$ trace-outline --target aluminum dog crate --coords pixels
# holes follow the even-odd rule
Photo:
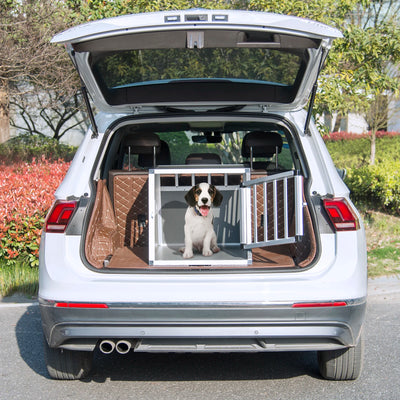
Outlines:
[[[189,167],[185,166],[161,167],[149,170],[149,265],[162,266],[184,265],[189,266],[246,266],[252,264],[252,248],[294,243],[303,233],[302,218],[303,196],[302,177],[297,175],[292,171],[253,179],[249,168],[234,165],[230,166],[201,165]],[[180,250],[184,245],[184,219],[187,206],[184,197],[191,187],[201,182],[214,184],[224,197],[221,205],[213,208],[214,226],[220,251],[206,258],[201,253],[194,253],[194,258],[184,259]]]

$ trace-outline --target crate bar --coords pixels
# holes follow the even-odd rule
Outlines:
[[[296,236],[303,236],[303,178],[301,175],[297,174],[294,178],[295,192],[295,232]]]
[[[254,185],[253,188],[253,233],[254,241],[257,242],[258,242],[257,222],[257,185]]]
[[[240,187],[241,193],[241,219],[242,223],[240,225],[240,240],[242,245],[246,248],[246,244],[252,242],[251,217],[251,187]],[[246,181],[250,179],[250,175],[248,172],[245,176]]]
[[[294,243],[296,242],[296,238],[294,237],[290,237],[286,239],[283,238],[274,240],[269,240],[261,242],[250,243],[243,246],[244,249],[249,249],[261,247],[277,245]]]
[[[278,238],[278,208],[277,189],[277,180],[274,180],[273,183],[273,200],[274,220],[274,240],[277,240]]]
[[[268,215],[267,196],[268,195],[267,188],[267,184],[265,181],[263,184],[263,211],[264,209],[263,218],[263,224],[264,236],[264,240],[268,240]]]
[[[282,179],[286,177],[288,178],[295,175],[295,171],[288,171],[283,173],[275,174],[270,176],[264,177],[248,180],[242,183],[242,186],[245,187],[254,186],[252,185],[259,184],[265,182],[273,182],[274,180],[278,180]]]
[[[160,209],[157,209],[157,205],[161,204],[161,191],[157,190],[159,191],[155,191],[154,196],[151,197],[153,198],[148,200],[151,202],[151,201],[155,202],[156,206],[154,208],[156,213],[155,218],[156,218],[159,213]],[[157,235],[155,238],[155,243],[157,243],[161,241],[162,235],[162,228],[161,224],[157,224]],[[160,174],[155,176],[155,181],[156,187],[160,187],[161,185],[161,178]]]
[[[233,174],[242,175],[247,168],[234,166],[218,166],[214,165],[209,167],[207,166],[202,166],[192,165],[194,166],[187,167],[175,166],[177,167],[166,166],[168,167],[159,166],[155,169],[152,169],[153,173],[157,174],[166,175],[182,175],[186,174],[188,175],[197,174],[206,175],[210,173],[213,174]],[[278,174],[274,176],[282,175]]]
[[[148,225],[148,242],[149,246],[148,250],[149,260],[149,265],[153,265],[153,262],[155,258],[155,220],[156,216],[155,203],[155,197],[148,195],[148,216],[149,220]],[[153,170],[149,170],[148,181],[148,188],[155,188],[155,176]]]
[[[288,228],[288,180],[289,179],[285,178],[283,180],[283,190],[284,210],[284,238],[288,238],[289,237]]]

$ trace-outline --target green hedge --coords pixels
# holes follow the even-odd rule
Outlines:
[[[326,144],[334,162],[338,168],[344,168],[348,171],[345,181],[351,192],[351,198],[356,204],[391,213],[400,215],[400,136],[385,136],[377,138],[376,146],[376,161],[375,165],[369,165],[370,139],[363,137],[359,139],[351,140],[327,141]]]
[[[76,147],[60,143],[56,140],[52,138],[42,136],[25,134],[15,137],[0,145],[0,162],[6,163],[21,162],[30,162],[34,159],[38,160],[44,158],[47,160],[54,161],[61,159],[67,162],[71,161],[77,149]]]
[[[400,214],[400,161],[386,160],[373,166],[368,165],[357,168],[349,168],[345,181],[351,192],[352,199],[358,204],[363,205],[395,214]]]

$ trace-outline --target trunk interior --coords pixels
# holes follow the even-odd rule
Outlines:
[[[96,183],[96,196],[85,239],[85,255],[90,265],[101,270],[140,270],[181,269],[194,270],[242,269],[287,269],[307,267],[316,255],[316,243],[311,216],[303,193],[304,177],[293,172],[298,169],[293,142],[283,128],[269,125],[262,130],[239,126],[241,135],[231,128],[224,127],[224,132],[228,132],[229,139],[207,139],[204,149],[198,144],[201,140],[191,137],[194,144],[185,152],[185,146],[175,133],[180,132],[184,139],[189,136],[190,127],[173,127],[157,126],[141,130],[124,127],[118,130],[110,142],[107,159],[103,161],[101,178]],[[181,250],[184,246],[184,228],[186,208],[185,193],[201,182],[207,182],[215,186],[224,197],[220,207],[213,207],[213,225],[220,251],[207,258],[195,250],[193,258],[184,259]],[[194,136],[220,136],[216,131],[197,127]],[[224,161],[224,150],[238,147],[238,151]],[[167,134],[174,137],[176,141],[166,142]]]

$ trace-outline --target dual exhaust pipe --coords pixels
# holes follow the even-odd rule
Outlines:
[[[104,354],[111,354],[114,350],[118,352],[120,354],[126,354],[131,350],[132,346],[132,342],[128,340],[121,340],[115,341],[111,339],[105,339],[100,342],[99,347],[100,351]]]

